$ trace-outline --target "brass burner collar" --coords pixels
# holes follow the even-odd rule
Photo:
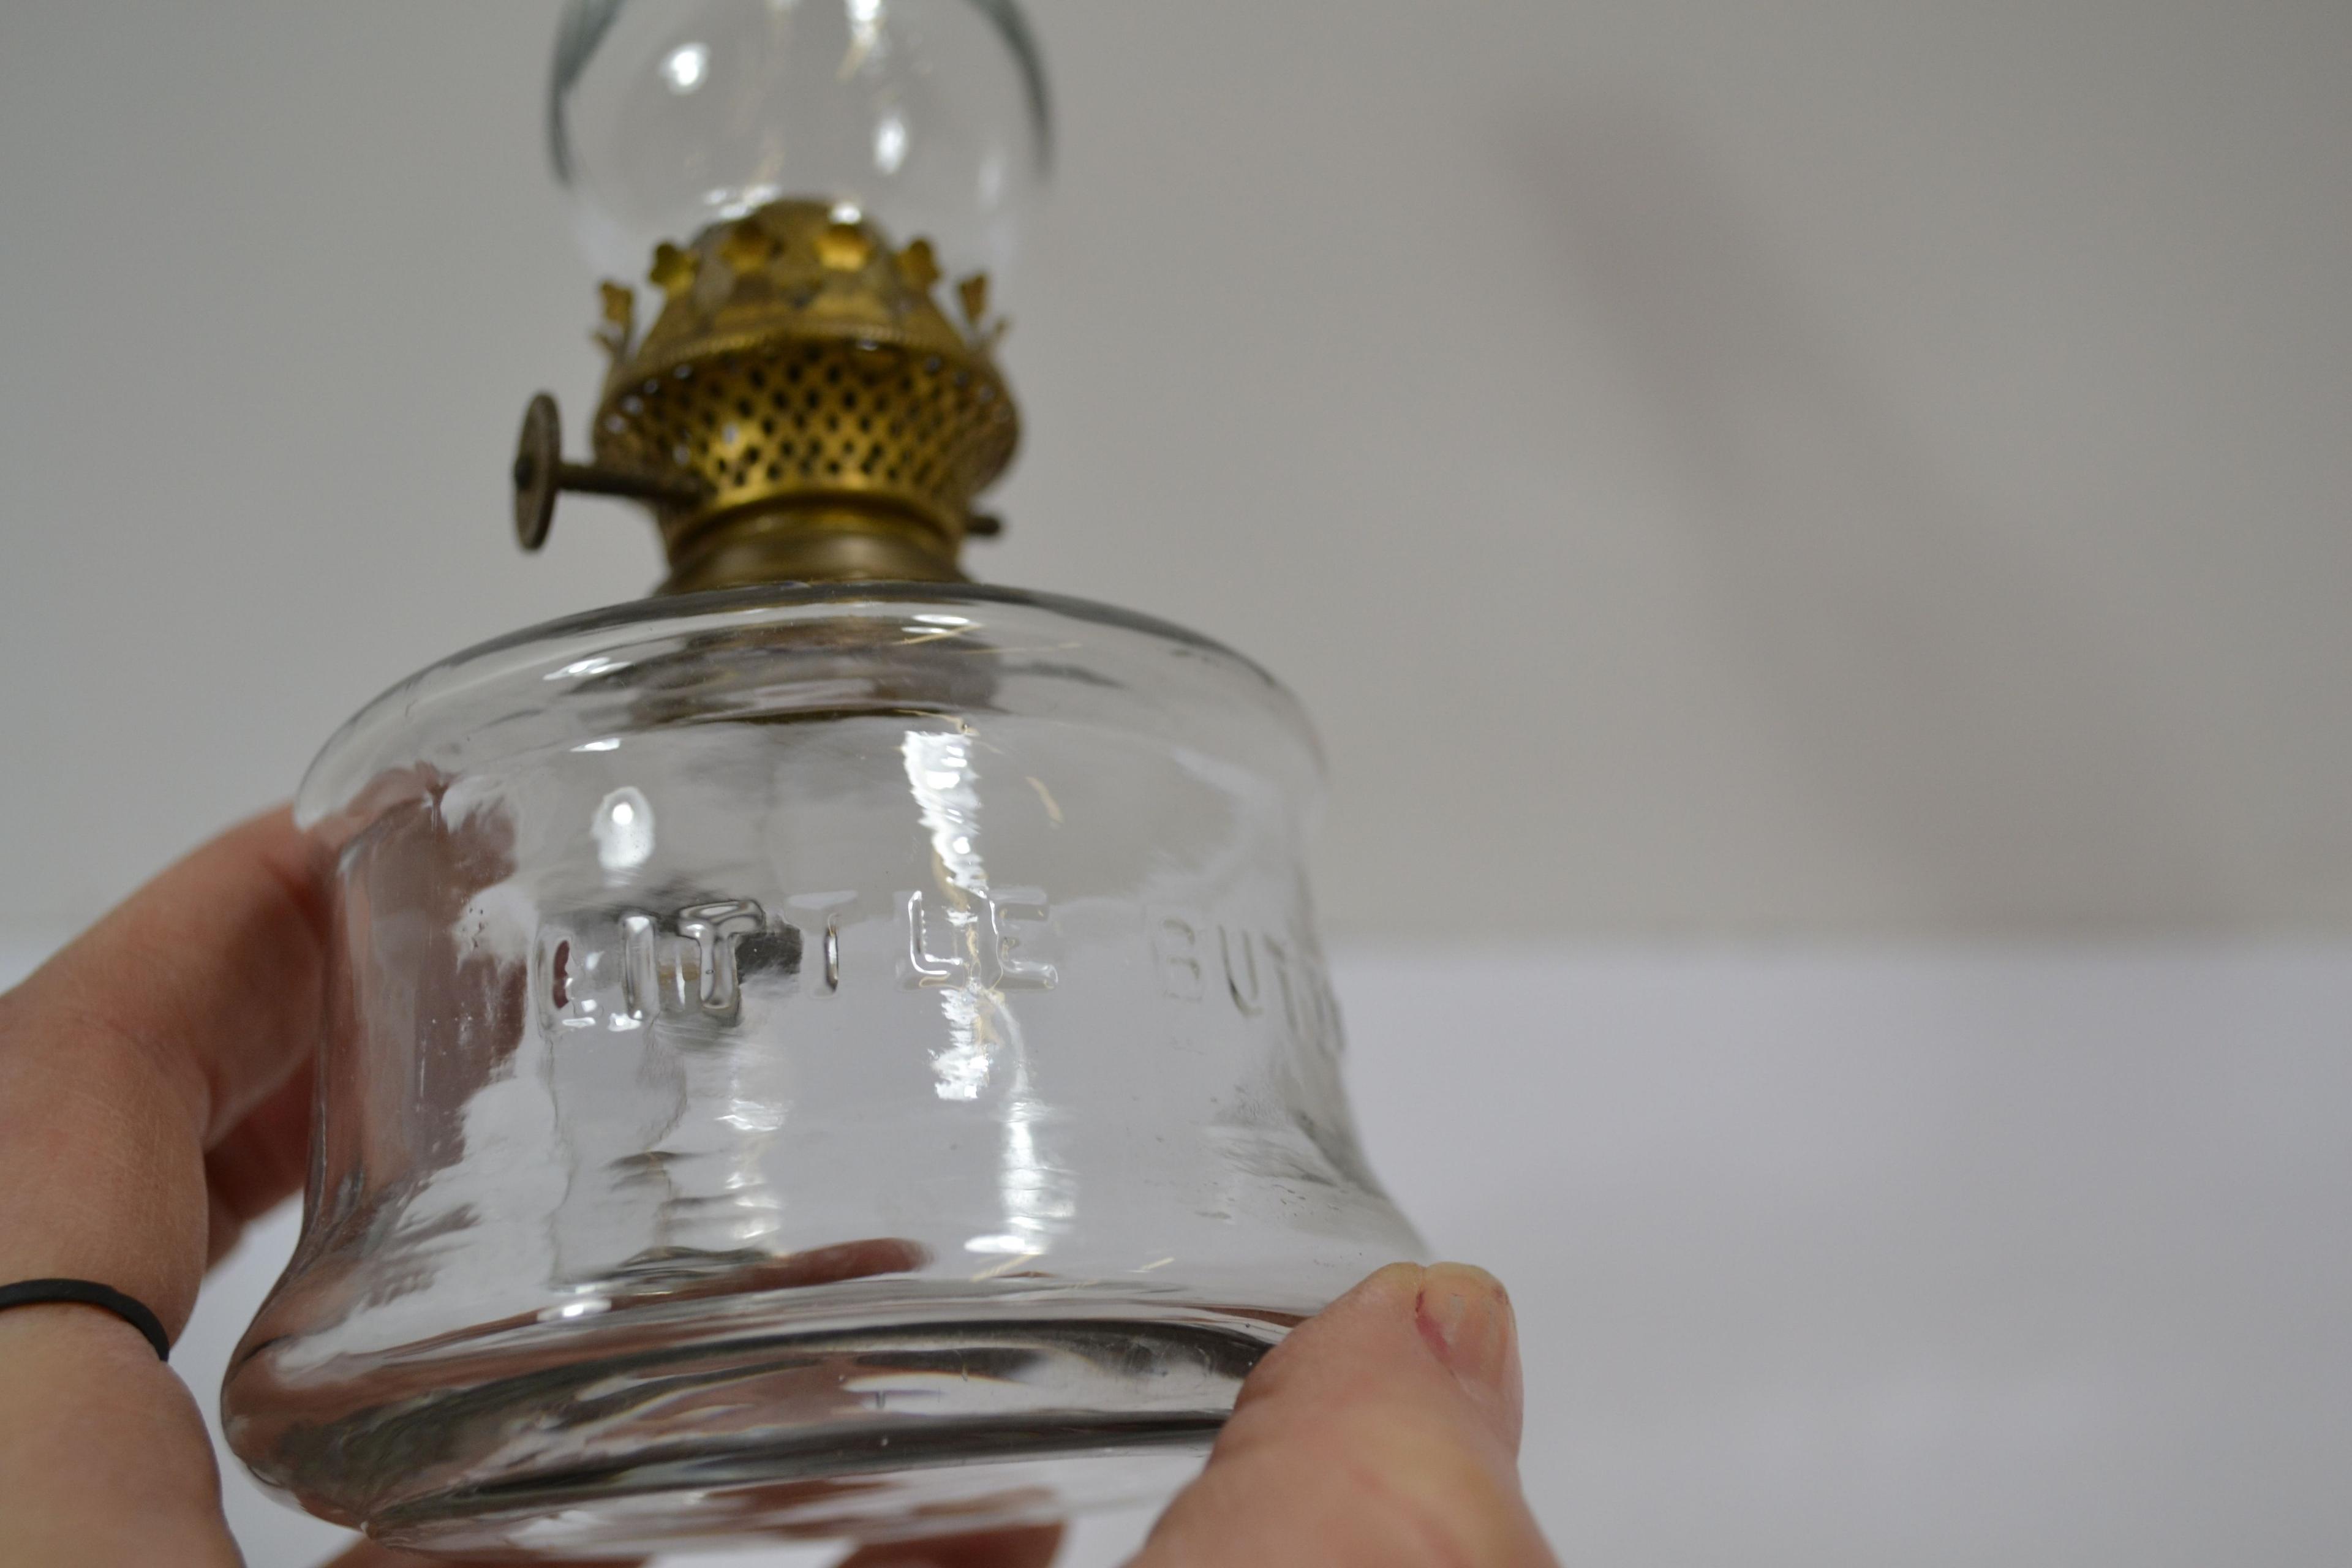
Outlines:
[[[663,593],[790,580],[961,580],[961,542],[1000,526],[972,511],[972,500],[1004,470],[1018,443],[1019,413],[991,353],[1004,323],[989,316],[986,276],[966,277],[954,290],[964,321],[957,326],[932,297],[940,274],[927,241],[894,250],[877,226],[824,204],[787,199],[705,230],[689,247],[658,247],[650,276],[667,301],[651,328],[635,339],[634,294],[607,283],[600,340],[613,359],[593,428],[593,464],[565,463],[553,399],[542,394],[528,411],[515,464],[517,532],[527,549],[542,542],[559,489],[630,496],[652,509],[672,565]]]

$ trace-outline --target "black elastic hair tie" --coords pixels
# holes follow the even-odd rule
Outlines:
[[[149,1342],[161,1360],[168,1361],[169,1342],[162,1323],[154,1312],[134,1298],[102,1284],[76,1279],[37,1279],[0,1287],[0,1310],[20,1306],[58,1302],[90,1305],[112,1313],[138,1330]]]

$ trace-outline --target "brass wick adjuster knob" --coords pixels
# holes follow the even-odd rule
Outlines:
[[[701,505],[709,496],[708,484],[691,474],[659,475],[572,462],[562,459],[560,414],[554,396],[543,392],[535,395],[526,408],[512,468],[513,511],[517,538],[525,551],[538,551],[548,536],[558,493],[564,491],[625,497],[660,507],[682,509]]]

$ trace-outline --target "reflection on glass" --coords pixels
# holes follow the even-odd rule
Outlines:
[[[655,820],[652,807],[644,794],[633,786],[624,786],[608,794],[600,803],[591,821],[590,831],[595,842],[597,858],[609,880],[620,882],[651,858],[655,840]]]

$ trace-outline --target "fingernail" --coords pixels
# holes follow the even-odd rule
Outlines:
[[[1484,1269],[1461,1264],[1438,1264],[1425,1270],[1419,1299],[1418,1323],[1423,1337],[1437,1356],[1484,1403],[1516,1439],[1519,1374],[1514,1312],[1502,1283]]]

